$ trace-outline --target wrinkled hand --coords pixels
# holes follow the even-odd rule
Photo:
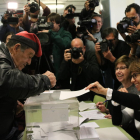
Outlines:
[[[66,49],[64,53],[64,60],[68,62],[69,59],[70,61],[71,57],[71,53],[69,53],[70,49]]]
[[[105,116],[105,118],[112,119],[112,116],[109,114]]]
[[[54,74],[52,72],[48,71],[46,72],[42,75],[46,75],[49,79],[51,84],[51,87],[54,87],[56,84],[56,78]]]
[[[101,51],[100,47],[100,43],[98,41],[95,45],[95,52],[97,52]]]
[[[127,89],[125,88],[121,88],[117,91],[124,92],[128,93]]]
[[[103,113],[106,113],[106,108],[104,104],[102,103],[104,102],[98,102],[96,105],[99,110]]]
[[[23,106],[24,106],[21,102],[17,100],[17,104],[16,113],[17,116],[22,110],[23,112]]]
[[[87,91],[88,89],[94,92],[102,95],[106,95],[107,93],[107,88],[105,88],[101,85],[100,84],[99,82],[96,82],[92,83],[85,88]]]
[[[80,64],[83,60],[84,62],[84,57],[82,53],[80,53],[81,56],[77,59],[72,58],[72,62],[76,64]]]

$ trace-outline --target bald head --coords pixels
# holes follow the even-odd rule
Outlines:
[[[71,43],[71,47],[78,47],[76,48],[82,47],[83,49],[84,46],[83,41],[81,39],[77,38],[76,38],[72,40]]]

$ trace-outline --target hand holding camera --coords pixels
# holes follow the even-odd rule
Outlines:
[[[67,63],[71,58],[71,56],[70,49],[66,49],[64,53],[64,59]]]
[[[30,8],[27,3],[24,7],[24,10],[26,14],[29,14],[30,10]]]
[[[116,59],[113,55],[109,49],[108,47],[108,50],[103,52],[102,55],[103,53],[104,58],[105,58],[112,62],[113,63]]]
[[[101,51],[100,44],[98,41],[95,45],[95,52],[97,52]]]

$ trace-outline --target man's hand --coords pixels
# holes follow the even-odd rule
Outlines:
[[[131,34],[135,32],[137,29],[138,28],[134,25],[135,26],[131,26],[129,25],[128,29],[127,27],[128,33],[132,33]]]
[[[106,113],[106,108],[104,104],[102,103],[104,102],[98,102],[96,105],[99,110],[103,113]]]
[[[72,62],[76,64],[80,64],[83,60],[84,62],[84,57],[82,53],[80,53],[81,56],[77,59],[72,58]]]
[[[17,103],[16,114],[17,116],[22,110],[23,112],[23,104],[19,101],[17,99]]]
[[[87,29],[88,36],[85,38],[87,39],[94,42],[96,41],[96,39]]]
[[[51,72],[50,71],[46,71],[43,75],[45,75],[49,78],[51,85],[51,87],[54,87],[56,84],[56,79],[55,75]]]
[[[95,52],[97,52],[101,51],[100,47],[100,43],[98,41],[95,45]]]
[[[72,59],[71,58],[71,54],[70,51],[69,53],[70,49],[66,49],[64,53],[64,60],[68,62],[68,60]]]
[[[85,7],[87,11],[90,10],[89,5],[89,1],[86,1],[85,3]]]
[[[108,47],[108,50],[103,52],[102,55],[103,53],[104,58],[108,59],[109,60],[113,63],[116,59],[113,55],[109,49]]]
[[[4,14],[3,17],[4,20],[7,20],[9,16],[9,14]]]
[[[105,88],[101,85],[100,84],[99,82],[96,82],[92,83],[85,88],[85,90],[89,90],[88,89],[94,92],[99,94],[104,95],[106,96],[107,92],[107,88]]]
[[[24,10],[26,14],[29,14],[30,12],[30,8],[27,3],[24,7]]]

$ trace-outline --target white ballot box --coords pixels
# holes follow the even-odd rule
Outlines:
[[[60,95],[60,91],[53,91],[53,93],[46,93],[48,92],[32,97],[28,98],[25,103],[24,106],[26,121],[27,135],[27,139],[29,137],[33,139],[51,140],[52,135],[57,135],[62,134],[73,138],[70,139],[74,140],[75,138],[75,140],[79,139],[79,119],[78,115],[79,109],[79,103],[76,98],[73,98],[65,100],[59,100]]]

